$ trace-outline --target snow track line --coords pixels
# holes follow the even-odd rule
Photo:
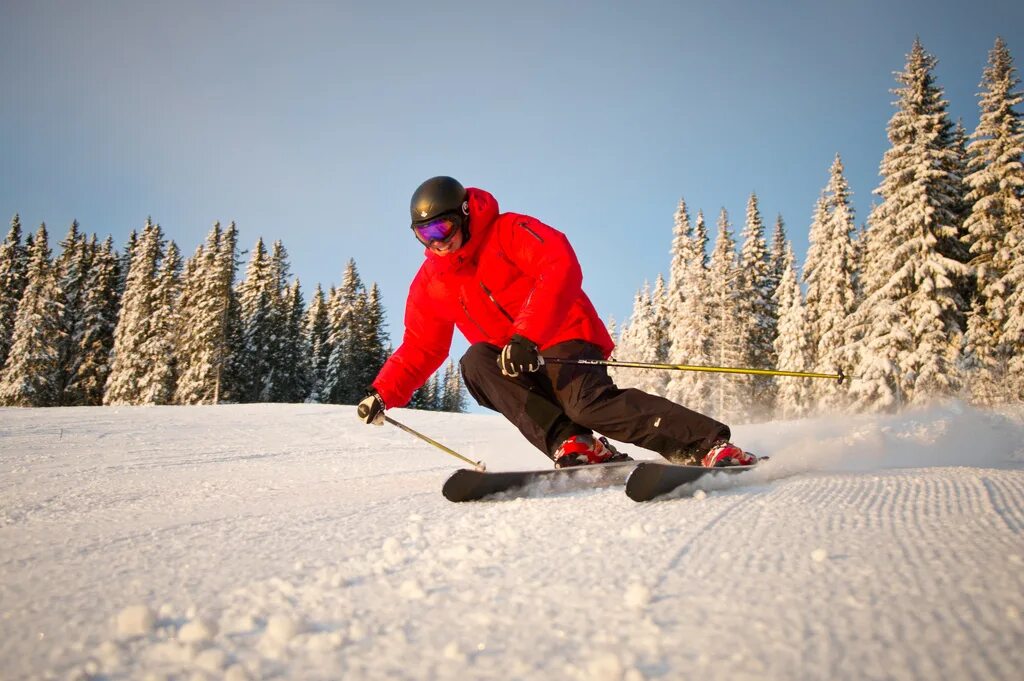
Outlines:
[[[982,481],[988,496],[989,503],[993,511],[1003,522],[1010,531],[1018,535],[1024,533],[1024,508],[1019,501],[1024,498],[1024,475],[1019,479],[1008,479],[998,482],[988,477],[983,477]]]
[[[706,521],[699,527],[694,529],[692,533],[676,551],[659,572],[659,576],[652,587],[656,594],[660,590],[668,575],[678,573],[677,569],[684,559],[689,553],[695,541],[707,532],[716,526],[738,509],[750,503],[756,495],[747,493],[720,511],[710,519]]]

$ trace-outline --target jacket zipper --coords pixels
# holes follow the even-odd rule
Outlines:
[[[467,306],[463,297],[460,297],[459,300],[461,306],[467,319],[468,319],[478,328],[482,335],[486,338],[490,337],[480,324],[471,316],[468,310]]]
[[[514,322],[514,318],[497,302],[492,293],[482,281],[479,283],[481,288],[496,307],[509,322]]]

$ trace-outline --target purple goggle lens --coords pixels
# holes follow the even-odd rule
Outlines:
[[[451,238],[454,234],[457,226],[455,220],[450,217],[444,217],[435,219],[421,225],[414,225],[413,229],[417,237],[425,246],[435,242],[444,242]]]

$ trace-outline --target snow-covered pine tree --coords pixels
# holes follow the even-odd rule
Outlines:
[[[62,296],[63,310],[61,322],[64,333],[64,340],[60,352],[59,403],[63,406],[72,406],[79,405],[78,396],[70,393],[68,387],[82,359],[79,353],[83,330],[83,316],[82,311],[85,295],[85,286],[96,245],[94,236],[91,243],[86,242],[85,236],[79,232],[79,223],[74,219],[65,238],[60,244],[61,252],[54,263]]]
[[[174,241],[169,241],[157,273],[153,299],[154,305],[150,325],[150,333],[140,352],[147,358],[147,369],[139,384],[142,404],[171,404],[175,393],[177,356],[176,349],[179,320],[178,300],[180,293],[181,258],[179,249]]]
[[[267,380],[265,400],[270,402],[293,401],[286,398],[294,387],[289,385],[293,378],[294,366],[289,366],[292,349],[286,348],[287,340],[288,298],[290,267],[286,250],[280,240],[276,240],[272,246],[270,260],[272,283],[274,294],[271,305],[273,334],[270,340],[270,369]]]
[[[670,343],[669,360],[673,363],[700,365],[710,364],[710,341],[707,257],[707,230],[703,213],[699,211],[692,231],[682,201],[677,216],[672,252],[673,273],[668,290],[676,308],[671,312],[669,329]],[[676,371],[670,375],[665,395],[670,399],[698,411],[704,412],[708,410],[710,402],[709,378],[705,373]]]
[[[785,223],[780,212],[775,218],[775,227],[772,231],[771,240],[771,249],[768,253],[768,271],[771,277],[772,291],[777,290],[785,273],[787,251],[790,246],[790,240],[785,234]],[[776,297],[772,295],[772,302]],[[778,314],[774,314],[777,321]]]
[[[752,193],[748,200],[745,225],[742,235],[743,241],[740,253],[740,278],[738,284],[742,292],[738,304],[738,319],[742,333],[738,339],[742,352],[740,362],[742,366],[758,368],[769,368],[775,365],[774,341],[777,334],[777,327],[772,300],[774,284],[763,222],[758,205],[757,193]],[[769,418],[773,410],[775,383],[770,376],[736,376],[738,387],[742,386],[745,392],[744,405],[749,418],[764,419]]]
[[[665,361],[662,355],[663,323],[659,315],[658,303],[652,295],[649,282],[645,281],[642,289],[635,294],[633,311],[629,320],[623,327],[616,351],[616,357],[622,361],[658,363]],[[618,386],[625,388],[634,388],[656,394],[662,394],[665,386],[665,370],[616,369],[612,376]]]
[[[429,387],[429,380],[423,385],[414,391],[406,408],[421,410],[431,410],[430,396],[428,395]]]
[[[440,411],[443,395],[440,384],[439,377],[439,373],[435,372],[427,382],[426,400],[428,405],[427,409],[434,411]]]
[[[774,296],[778,312],[778,334],[774,344],[779,369],[799,371],[809,366],[813,355],[810,338],[805,318],[802,296],[796,273],[795,259],[792,248],[783,237],[775,243],[780,243],[784,253],[783,260],[782,277]],[[778,389],[776,404],[776,415],[783,418],[798,418],[808,415],[813,408],[814,400],[810,383],[805,379],[790,377],[779,377],[777,381]]]
[[[164,245],[163,233],[161,227],[148,218],[142,234],[138,239],[131,258],[115,334],[112,364],[104,397],[104,404],[109,405],[139,404],[146,398],[143,388],[143,383],[150,370],[149,363],[151,359],[144,350],[153,333],[152,319],[157,306],[156,296],[158,267],[162,257]]]
[[[1024,98],[1016,89],[1020,82],[1006,43],[998,37],[982,79],[980,101],[981,117],[969,147],[968,157],[969,213],[965,221],[966,243],[970,250],[976,286],[965,341],[966,366],[970,372],[970,388],[973,400],[980,404],[991,405],[1007,399],[1020,399],[1011,376],[1022,373],[1010,370],[1011,359],[1024,353],[1020,335],[1014,338],[1007,328],[1012,317],[1021,318],[1021,304],[1012,305],[1009,300],[1022,284],[1020,277],[1010,276],[1013,265],[1021,260],[1021,244],[1024,239],[1024,209],[1021,202],[1024,185],[1024,127],[1015,108]]]
[[[443,394],[440,383],[438,374],[436,371],[420,388],[415,391],[408,405],[409,408],[431,411],[442,411]]]
[[[17,308],[25,288],[28,257],[26,247],[22,244],[20,216],[16,213],[12,219],[9,231],[4,242],[0,246],[0,374],[6,361],[12,343],[17,312]]]
[[[775,223],[769,253],[769,270],[771,290],[773,291],[771,306],[773,318],[779,320],[778,305],[774,292],[778,289],[785,274],[786,266],[787,252],[790,246],[786,232],[782,214],[778,214]]]
[[[306,397],[311,402],[323,402],[323,390],[325,385],[327,365],[330,354],[330,346],[328,342],[329,328],[328,308],[322,286],[318,283],[306,314],[304,325],[305,342],[309,352],[310,390]]]
[[[202,327],[199,322],[203,316],[204,306],[205,274],[216,254],[208,249],[211,245],[211,236],[208,235],[206,244],[199,245],[193,255],[186,261],[181,278],[181,291],[178,303],[179,312],[177,338],[175,353],[177,357],[177,377],[173,401],[177,404],[199,404],[204,402],[203,376],[211,373],[212,363],[205,349],[203,338],[206,333],[211,333],[207,325]],[[219,223],[214,227],[218,233],[212,240],[212,248],[216,248],[216,239],[219,235]],[[210,400],[207,392],[205,402]]]
[[[954,152],[952,175],[962,180],[956,196],[959,200],[953,211],[956,216],[958,231],[956,257],[963,262],[969,262],[971,258],[969,250],[970,241],[966,224],[966,220],[971,211],[971,205],[967,197],[970,191],[970,187],[967,181],[970,172],[969,164],[970,154],[967,149],[969,141],[969,137],[961,119],[957,120],[952,134],[951,147]],[[969,302],[973,292],[973,283],[968,276],[966,280],[971,283],[962,294],[965,300]]]
[[[383,307],[378,285],[373,282],[369,292],[360,296],[357,314],[354,319],[354,337],[356,345],[353,351],[354,361],[352,376],[355,399],[361,399],[388,358],[388,337]]]
[[[670,344],[669,332],[670,312],[667,286],[663,275],[659,273],[656,279],[654,289],[651,294],[652,319],[649,329],[650,337],[649,342],[653,348],[652,356],[656,358],[650,361],[661,363],[667,363]],[[665,370],[640,370],[642,374],[641,389],[649,393],[664,396],[671,373]]]
[[[57,406],[60,395],[60,349],[65,338],[61,324],[62,312],[62,297],[57,282],[56,273],[50,259],[51,254],[45,223],[38,228],[28,253],[29,260],[26,276],[26,285],[18,306],[11,347],[0,380],[0,405],[29,407]]]
[[[251,253],[244,280],[239,287],[240,320],[241,330],[240,346],[234,349],[234,360],[237,364],[237,398],[239,402],[267,401],[269,397],[268,391],[276,346],[278,297],[276,285],[276,275],[261,236]]]
[[[306,342],[304,331],[305,304],[301,291],[300,281],[296,278],[288,287],[286,292],[277,381],[275,381],[275,392],[272,396],[273,401],[293,403],[303,402],[309,393],[310,383],[309,347]]]
[[[809,336],[813,344],[808,364],[822,371],[832,372],[842,369],[849,374],[852,358],[852,330],[847,326],[856,305],[854,282],[857,264],[852,237],[856,228],[850,190],[840,155],[836,154],[829,172],[829,180],[816,206],[809,236],[809,248],[803,271],[803,280],[806,284],[806,320]],[[817,381],[812,390],[818,409],[828,412],[843,409],[848,399],[846,387],[831,381]]]
[[[119,299],[123,299],[125,291],[133,257],[138,244],[138,234],[136,230],[132,230],[129,235],[124,249],[118,257],[118,264],[119,278],[117,291]]]
[[[461,374],[454,361],[450,360],[445,367],[441,405],[441,410],[448,412],[462,413],[466,411],[466,401]]]
[[[82,332],[78,344],[78,354],[80,360],[71,376],[66,392],[71,395],[74,403],[93,406],[102,404],[104,389],[110,372],[111,354],[114,343],[114,332],[117,321],[119,305],[117,290],[119,277],[118,262],[112,238],[108,236],[104,243],[93,248],[92,262],[85,285],[85,294],[82,305]]]
[[[892,147],[885,153],[881,166],[882,183],[875,192],[883,199],[870,214],[870,237],[864,275],[865,300],[858,310],[861,366],[853,374],[859,379],[850,386],[858,405],[866,409],[890,409],[904,401],[918,404],[956,394],[960,387],[957,361],[960,349],[964,302],[958,292],[959,281],[968,273],[965,265],[943,254],[945,245],[957,238],[956,211],[962,180],[951,175],[956,153],[951,147],[951,127],[941,89],[935,84],[932,71],[937,62],[916,39],[904,71],[898,74],[897,109],[887,128]]]
[[[217,246],[216,268],[213,277],[211,299],[216,301],[217,310],[220,316],[213,345],[216,378],[213,401],[215,405],[224,399],[237,401],[240,380],[237,374],[231,374],[231,360],[235,353],[235,348],[241,347],[242,338],[241,309],[235,285],[236,272],[239,265],[238,232],[235,222],[231,222],[221,234]]]
[[[363,398],[366,386],[358,385],[354,371],[353,355],[355,318],[355,311],[360,298],[366,294],[354,260],[350,259],[347,264],[342,283],[336,292],[336,296],[329,301],[330,332],[328,342],[331,348],[331,354],[328,360],[327,375],[325,386],[326,401],[338,404],[355,404]]]
[[[1008,362],[1008,398],[1019,402],[1024,400],[1024,234],[1020,234],[1020,225],[1016,234],[1013,238],[1012,264],[1004,277],[1007,287],[1011,292],[1007,300],[1008,311],[1003,334],[1005,343],[1015,349]]]
[[[738,313],[738,299],[742,293],[739,284],[740,275],[735,243],[727,211],[723,207],[718,220],[718,235],[711,255],[708,276],[708,302],[710,329],[709,356],[715,366],[738,367],[743,360],[743,348],[738,344],[741,337],[741,326]],[[711,412],[718,419],[728,421],[745,416],[745,406],[739,385],[732,375],[714,374],[708,382],[711,399]]]

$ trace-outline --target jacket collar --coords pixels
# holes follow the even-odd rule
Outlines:
[[[434,268],[444,271],[461,269],[465,265],[476,261],[481,247],[499,214],[499,208],[496,199],[487,191],[475,188],[467,188],[467,198],[469,205],[469,228],[470,240],[458,250],[447,256],[440,256],[434,253],[428,248],[424,248],[424,255]]]

